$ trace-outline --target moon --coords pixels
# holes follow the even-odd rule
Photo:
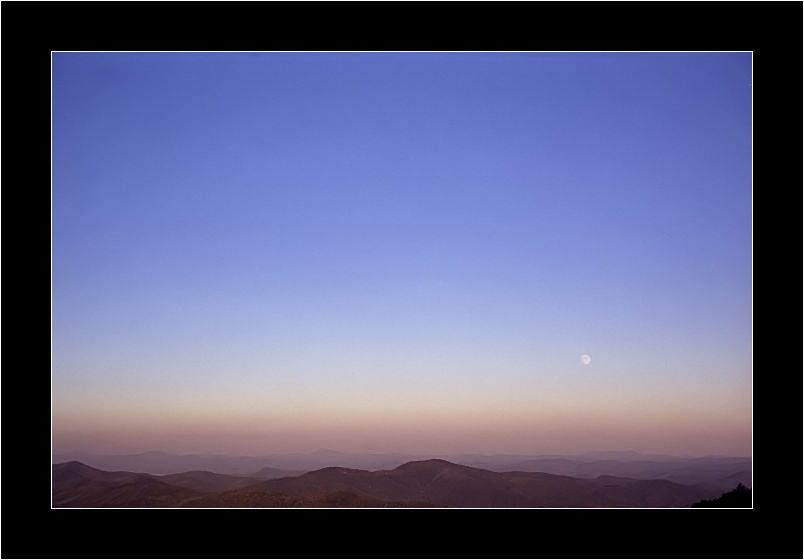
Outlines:
[[[584,365],[589,365],[591,362],[591,356],[587,354],[582,354],[580,358],[581,363]]]

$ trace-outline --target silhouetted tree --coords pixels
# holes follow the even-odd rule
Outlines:
[[[723,494],[721,497],[713,500],[703,500],[692,505],[693,508],[752,508],[752,493],[751,489],[745,487],[743,484],[739,483],[735,489]]]

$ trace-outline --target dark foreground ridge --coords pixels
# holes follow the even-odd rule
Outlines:
[[[695,503],[716,498],[723,490],[704,484],[681,484],[667,480],[604,476],[581,478],[536,472],[497,472],[461,465],[438,459],[408,462],[393,469],[372,471],[339,467],[326,467],[300,475],[265,480],[255,476],[232,476],[203,471],[195,471],[161,476],[123,471],[110,472],[93,468],[76,461],[52,465],[52,507],[132,508],[161,507],[246,508],[250,507],[309,508],[453,507],[476,508],[650,508],[689,507]]]
[[[693,508],[752,508],[752,490],[739,483],[732,491],[725,493],[719,498],[712,500],[703,500],[692,505]]]

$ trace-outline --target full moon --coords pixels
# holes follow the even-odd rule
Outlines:
[[[585,365],[589,365],[591,362],[591,357],[587,354],[582,354],[580,359],[582,364]]]

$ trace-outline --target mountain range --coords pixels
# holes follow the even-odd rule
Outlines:
[[[720,486],[704,483],[686,484],[660,479],[645,479],[607,475],[585,478],[538,472],[515,471],[499,472],[459,464],[439,459],[406,462],[392,469],[368,470],[334,466],[313,470],[300,475],[260,479],[258,475],[240,476],[202,471],[189,471],[161,476],[127,471],[104,471],[76,461],[53,464],[52,469],[52,506],[57,507],[389,507],[532,508],[645,507],[688,507],[698,501],[717,498],[723,492]]]
[[[621,452],[601,452],[570,456],[548,455],[455,455],[436,457],[458,464],[498,472],[522,471],[537,472],[583,478],[594,478],[604,475],[648,479],[660,479],[685,484],[709,484],[729,491],[739,483],[752,487],[752,459],[743,457],[679,457],[667,455],[651,455],[625,451]],[[96,468],[109,471],[126,471],[153,474],[170,474],[203,471],[256,478],[263,480],[297,475],[335,465],[348,468],[366,470],[389,470],[411,461],[427,460],[434,457],[404,454],[358,454],[322,450],[311,453],[277,454],[260,456],[192,455],[178,455],[161,452],[152,452],[124,455],[101,455],[82,453],[55,454],[51,463],[77,461]]]

